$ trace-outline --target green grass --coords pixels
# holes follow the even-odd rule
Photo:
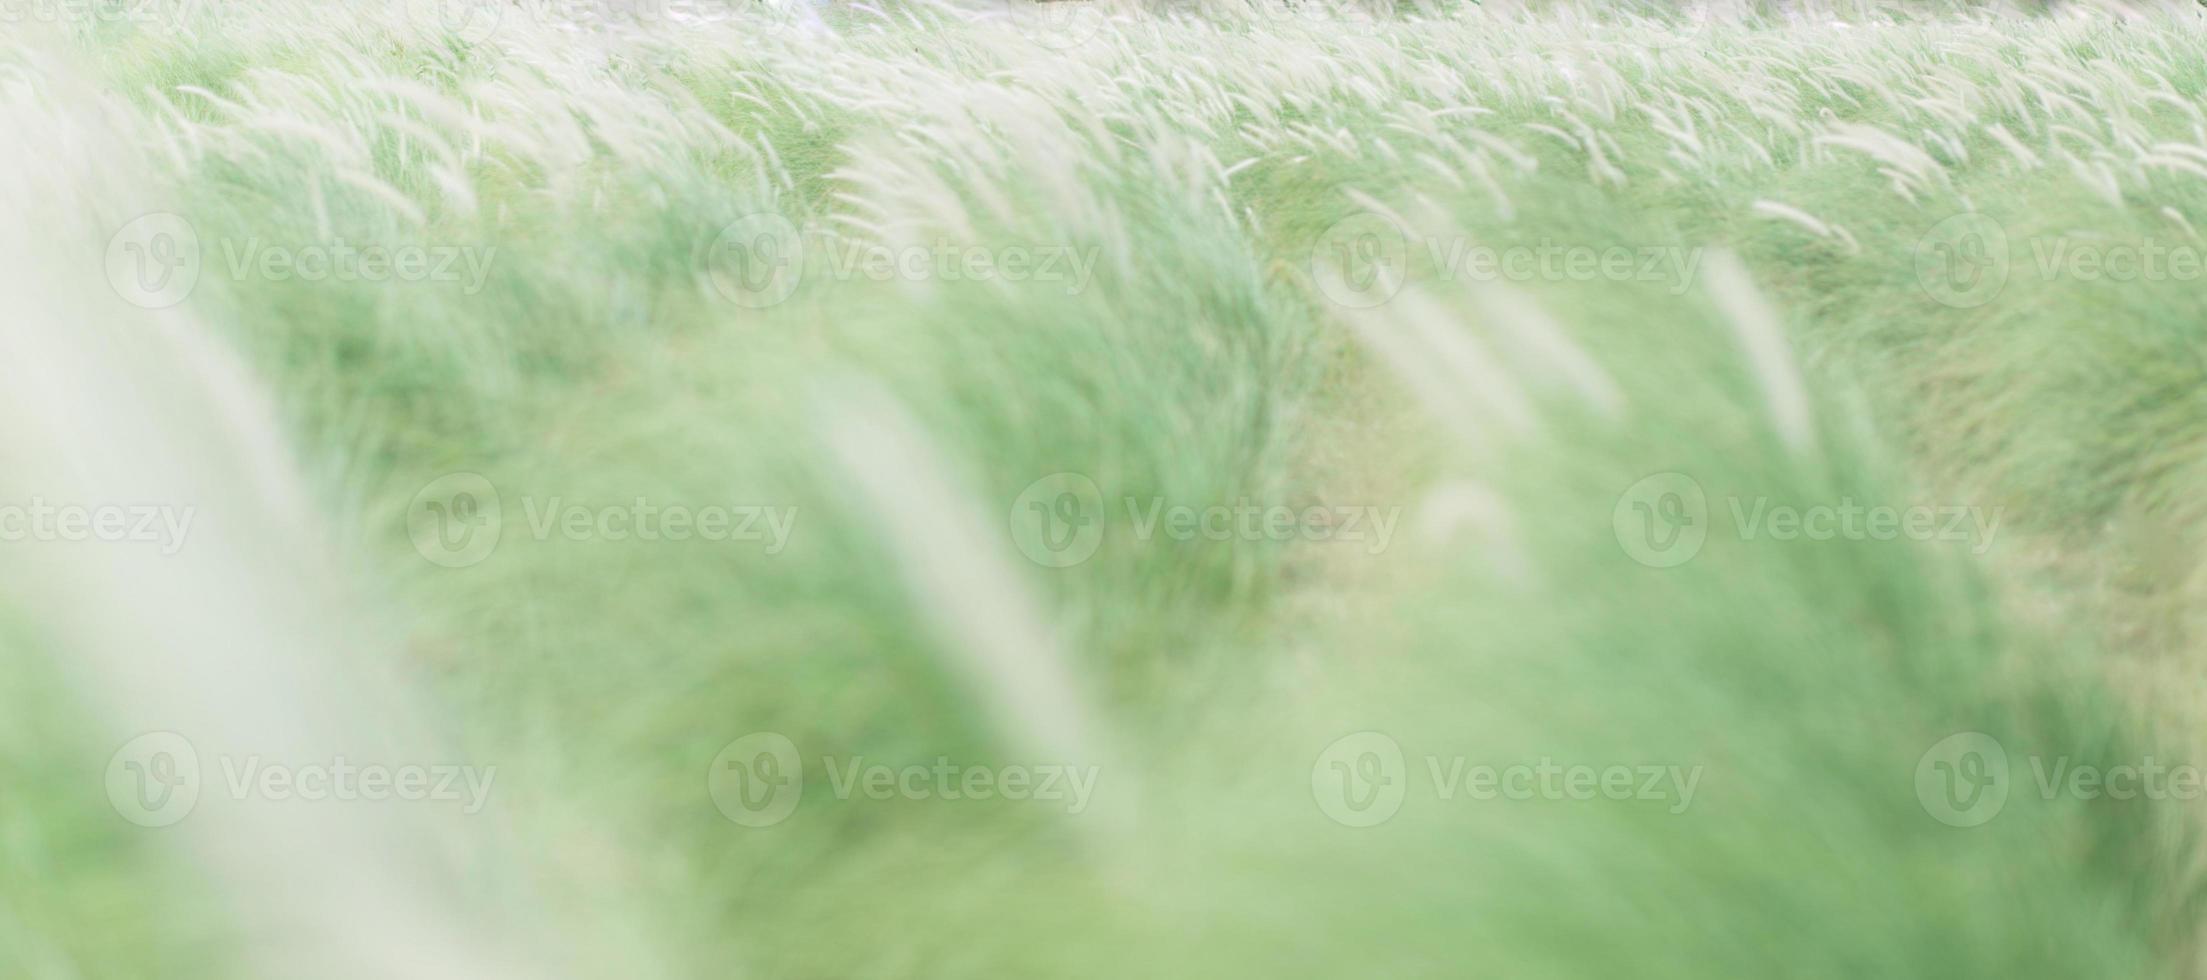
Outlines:
[[[370,11],[225,9],[195,37],[153,29],[31,30],[0,45],[0,124],[21,133],[0,185],[18,227],[0,240],[21,318],[0,328],[0,499],[184,499],[206,516],[174,563],[122,546],[0,545],[12,600],[0,604],[0,974],[34,976],[1647,976],[2188,976],[2196,971],[2195,802],[2040,796],[2029,759],[2100,767],[2194,758],[2202,381],[2196,284],[2042,276],[2033,243],[2199,245],[2203,24],[2185,12],[2000,19],[1985,12],[1711,24],[1685,41],[1646,21],[1486,5],[1367,18],[1313,11],[1131,11],[1056,50],[1001,19],[930,6],[836,13],[832,31],[765,14],[568,34],[516,12],[471,40]],[[220,761],[256,754],[305,766],[332,746],[360,759],[497,766],[488,807],[224,799]],[[910,766],[1101,765],[1094,805],[838,796],[822,757]],[[1484,765],[1674,766],[1697,771],[1693,799],[1438,799],[1426,758]],[[531,534],[531,516],[560,503],[795,508],[787,546]],[[293,249],[336,241],[463,251],[488,263],[481,285],[232,276],[226,257],[248,242]],[[1995,522],[1991,540],[1783,540],[1730,533],[1731,500],[1745,507],[1942,506]],[[207,800],[174,828],[132,826],[105,799],[109,755],[144,731],[178,731],[198,746]],[[1396,514],[1389,544],[1143,531],[1144,508],[1249,503]],[[937,245],[1092,255],[1085,282],[837,276],[847,248]],[[205,253],[198,287],[165,313],[139,311],[101,263],[116,230],[147,211],[183,216]],[[706,785],[716,752],[754,731],[786,735],[805,760],[795,812],[764,829],[725,818]],[[1927,750],[1962,731],[1992,735],[2011,758],[2009,802],[1984,826],[1948,827],[1917,792]],[[452,472],[487,478],[505,514],[497,550],[465,568],[434,564],[408,534],[424,487]],[[1996,221],[2011,242],[2008,282],[1982,305],[1945,305],[1919,275],[1934,225],[1964,211]],[[1373,730],[1405,754],[1402,810],[1372,828],[1328,819],[1329,745]],[[801,279],[779,303],[732,303],[716,236],[759,213],[801,230]],[[1707,496],[1708,540],[1677,568],[1633,559],[1631,487],[1682,472]],[[1099,488],[1092,556],[1050,568],[1017,530],[1029,487],[1065,472]],[[1448,248],[1625,250],[1636,273],[1453,279],[1431,259]],[[1402,230],[1401,289],[1368,310],[1338,303],[1327,259],[1357,253],[1341,222]]]

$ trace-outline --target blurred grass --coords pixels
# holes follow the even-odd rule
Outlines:
[[[2196,109],[2206,37],[2194,23],[2047,22],[2019,37],[1977,23],[1713,32],[1666,52],[1638,49],[1630,29],[1462,12],[1347,27],[1318,19],[1138,21],[1057,53],[1013,29],[924,9],[836,36],[704,26],[580,39],[519,21],[479,45],[332,12],[299,30],[275,13],[196,38],[98,37],[76,49],[84,71],[121,97],[166,203],[208,242],[457,244],[495,255],[486,287],[225,279],[216,249],[188,309],[244,352],[282,407],[304,469],[465,755],[500,766],[495,834],[518,841],[561,952],[582,976],[2104,976],[2189,975],[2197,919],[2189,807],[2033,796],[2020,760],[2035,754],[2103,765],[2191,756],[2197,733],[2138,706],[2189,691],[2197,542],[2198,292],[2185,285],[2038,280],[2024,272],[2029,235],[2176,235],[2160,208],[2199,213],[2193,184],[2157,176],[2111,206],[2061,169],[2022,170],[1981,129],[2090,125],[2057,108],[1997,106],[2000,64],[2097,103],[2125,136],[2198,143],[2196,117],[2137,99],[2150,69]],[[813,759],[1026,761],[947,663],[865,499],[820,448],[818,408],[860,376],[912,411],[994,529],[1027,485],[1059,471],[1092,477],[1107,500],[1100,550],[1066,570],[1027,565],[1008,534],[971,547],[1018,563],[1130,761],[1101,784],[1145,791],[1134,831],[1007,802],[837,801]],[[1367,199],[1488,245],[1737,251],[1785,319],[1817,420],[1814,450],[1792,451],[1774,430],[1754,372],[1701,282],[1527,282],[1522,291],[1616,382],[1627,410],[1606,418],[1533,357],[1498,359],[1537,411],[1537,428],[1470,447],[1433,416],[1358,346],[1310,273],[1312,251]],[[8,846],[0,850],[0,932],[38,936],[9,969],[29,976],[229,976],[254,938],[176,892],[189,864],[107,813],[95,778],[109,746],[86,743],[29,629],[10,646]],[[717,297],[697,256],[727,222],[761,211],[849,239],[1093,247],[1099,272],[1078,296],[1056,284],[830,281],[818,252],[789,301],[749,310]],[[1622,553],[1609,515],[1629,486],[1673,470],[1722,499],[1999,506],[2002,535],[1985,557],[1948,542],[1710,540],[1684,567],[1645,568]],[[1705,766],[1695,803],[1437,802],[1421,786],[1421,756]],[[789,549],[529,538],[520,500],[776,503],[800,512]],[[1402,507],[1406,531],[1376,557],[1331,543],[1140,539],[1123,499]],[[758,831],[722,819],[699,778],[722,744],[755,730],[786,733],[808,759],[803,802],[788,823]],[[1911,783],[1922,752],[1955,731],[1989,732],[2017,759],[2015,795],[1993,824],[1960,831],[1926,815]],[[461,470],[489,477],[507,503],[507,536],[489,561],[458,571],[423,562],[406,537],[407,502],[433,478]],[[1411,754],[1412,799],[1372,830],[1334,826],[1311,800],[1310,767],[1338,736],[1382,730]],[[1916,283],[1917,241],[1943,216],[1975,208],[2017,242],[2011,281],[1983,308],[1942,307]],[[1967,85],[1969,156],[1911,201],[1863,155],[1816,142],[1841,120],[1916,139],[1942,86]],[[1412,263],[1410,288],[1472,336],[1504,332],[1477,289]],[[1751,211],[1774,199],[1846,228],[1855,250]],[[1469,486],[1501,519],[1434,523]],[[422,212],[416,222],[342,172],[373,176]],[[1797,132],[1726,98],[1745,89],[1774,101]],[[1398,299],[1375,322],[1409,333],[1413,316]],[[1661,129],[1690,118],[1702,153]]]

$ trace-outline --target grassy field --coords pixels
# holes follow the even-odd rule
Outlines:
[[[2188,977],[2203,974],[2197,871],[2207,555],[2207,23],[2192,5],[2021,10],[1856,3],[1636,13],[1597,6],[885,5],[0,3],[0,626],[0,976],[33,978],[488,977]]]

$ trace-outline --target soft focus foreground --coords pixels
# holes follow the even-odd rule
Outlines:
[[[17,6],[0,49],[0,409],[0,975],[39,977],[2045,977],[2194,975],[2202,571],[2207,312],[2207,25],[2188,7],[1973,11],[1865,3],[1647,16],[1579,8],[621,6],[415,4]]]

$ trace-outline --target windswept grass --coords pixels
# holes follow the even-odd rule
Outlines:
[[[37,977],[982,977],[2189,976],[2197,973],[2196,802],[2041,786],[2042,772],[2182,766],[2199,753],[2195,613],[2203,586],[2201,265],[2207,186],[2207,26],[2193,12],[1824,5],[1734,19],[1496,3],[1381,11],[1320,6],[654,7],[610,18],[501,7],[208,6],[147,23],[28,20],[0,46],[8,314],[0,323],[0,504],[155,504],[197,515],[179,543],[0,540],[10,600],[0,604],[0,973]],[[333,760],[496,770],[480,803],[327,800],[231,784],[241,762],[308,767]],[[1091,773],[1078,799],[948,799],[940,786],[846,787],[867,766]],[[169,827],[136,826],[129,799],[147,732],[175,732],[196,754],[199,801]],[[1511,766],[1630,771],[1632,787],[1469,799],[1458,777]],[[1931,512],[1936,524],[1791,537],[1774,513]],[[802,773],[774,811],[746,805],[783,744]],[[2005,751],[2004,806],[1939,795],[1984,788],[1985,741]]]

